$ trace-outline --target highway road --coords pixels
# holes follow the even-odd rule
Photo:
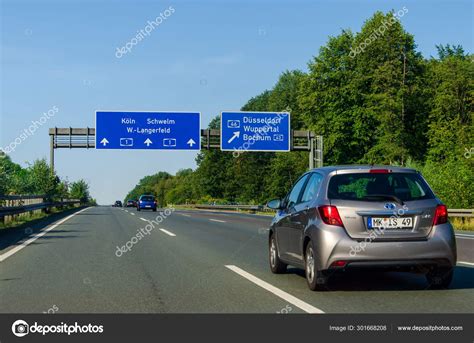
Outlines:
[[[339,276],[333,279],[328,292],[311,292],[307,287],[303,271],[291,268],[285,275],[273,275],[269,269],[267,255],[267,241],[269,217],[232,213],[178,210],[161,214],[160,224],[150,224],[160,213],[108,207],[91,207],[80,211],[76,210],[36,223],[27,229],[4,230],[0,235],[0,313],[282,313],[470,313],[474,313],[474,236],[467,234],[457,236],[459,261],[451,288],[447,290],[428,290],[424,276],[405,273],[379,273],[371,272]],[[116,249],[128,245],[128,250]]]

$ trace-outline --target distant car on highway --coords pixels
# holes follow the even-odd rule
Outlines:
[[[134,200],[127,200],[126,207],[135,207],[137,206],[137,202]]]
[[[273,273],[284,273],[288,264],[304,268],[308,286],[312,290],[326,290],[330,274],[336,272],[349,270],[374,269],[417,272],[425,274],[431,288],[447,288],[451,282],[457,258],[456,244],[453,228],[449,222],[447,208],[435,195],[419,172],[406,168],[382,166],[341,166],[314,169],[301,176],[285,198],[270,201],[267,206],[278,211],[269,230],[269,254],[270,266]]]
[[[150,209],[154,211],[157,211],[157,202],[154,196],[150,195],[141,195],[137,204],[137,210],[140,211],[143,209]]]
[[[122,202],[120,201],[116,201],[113,206],[114,207],[122,207]]]

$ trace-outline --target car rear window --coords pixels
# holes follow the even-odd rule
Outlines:
[[[144,196],[140,199],[143,201],[153,201],[154,199],[154,197],[150,196]]]
[[[328,188],[328,198],[333,199],[371,201],[382,200],[376,196],[393,196],[403,201],[421,200],[435,198],[433,194],[426,183],[420,175],[415,173],[351,173],[347,174],[334,175],[330,180]]]

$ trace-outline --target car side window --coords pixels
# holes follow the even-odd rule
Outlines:
[[[289,194],[287,199],[287,207],[288,209],[298,204],[301,192],[305,184],[308,177],[308,175],[305,175],[297,181],[293,188]]]
[[[314,199],[318,193],[321,183],[322,179],[322,175],[317,173],[313,173],[310,177],[310,178],[307,184],[301,199],[301,202],[306,202],[310,201]]]

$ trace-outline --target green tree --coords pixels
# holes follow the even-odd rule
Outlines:
[[[55,196],[57,189],[57,187],[60,181],[56,174],[51,174],[51,170],[48,164],[45,159],[36,160],[28,169],[28,173],[29,183],[31,185],[33,194],[45,194],[49,199]]]
[[[70,194],[71,198],[75,199],[79,199],[83,201],[89,201],[90,197],[89,190],[89,186],[86,181],[82,179],[72,183],[70,189]]]
[[[326,46],[321,48],[319,54],[309,65],[309,75],[302,81],[299,101],[306,124],[315,131],[324,136],[326,161],[333,164],[362,162],[404,164],[408,157],[420,158],[426,150],[425,142],[422,136],[426,129],[427,112],[423,110],[426,99],[423,89],[423,58],[416,50],[413,36],[404,31],[399,21],[393,19],[392,13],[385,14],[378,12],[363,25],[361,32],[355,35],[348,31],[344,31],[338,36],[330,38]],[[383,27],[383,35],[377,37],[374,32],[380,32]],[[353,52],[363,46],[359,54]]]
[[[226,153],[219,150],[206,150],[199,153],[196,159],[197,166],[196,175],[196,185],[201,191],[201,195],[213,198],[223,199],[227,181],[227,170],[233,159],[232,153]],[[208,127],[210,129],[220,129],[220,118],[216,116],[210,123]]]
[[[193,173],[192,169],[185,169],[177,172],[174,178],[170,179],[172,182],[170,188],[165,197],[166,203],[169,204],[180,204],[191,203],[197,199],[194,186]]]
[[[277,153],[275,157],[271,161],[269,168],[268,175],[265,179],[265,196],[262,202],[266,202],[274,198],[283,198],[291,188],[296,181],[308,168],[308,152],[293,152],[291,153]]]
[[[415,50],[416,46],[413,36],[405,31],[400,22],[394,18],[392,13],[385,14],[378,12],[365,23],[360,33],[356,35],[354,45],[359,45],[370,40],[366,50],[355,57],[356,86],[362,94],[362,110],[369,114],[376,122],[369,132],[375,140],[373,145],[364,157],[367,162],[394,164],[404,164],[408,158],[421,156],[426,149],[422,136],[426,129],[426,121],[427,113],[422,106],[424,102],[422,78],[423,68],[423,59],[420,53]],[[385,25],[387,29],[382,37],[373,39],[374,33]]]
[[[295,130],[300,130],[305,128],[305,124],[301,115],[302,112],[299,105],[298,98],[301,82],[303,81],[305,74],[298,70],[293,71],[286,71],[281,74],[278,81],[269,93],[267,90],[264,94],[269,97],[265,99],[266,103],[263,107],[267,111],[273,111],[277,112],[288,111],[291,113],[291,128]],[[244,108],[251,110],[258,110],[256,105],[249,102]]]
[[[472,61],[472,56],[466,55],[461,47],[448,46],[438,46],[439,59],[430,59],[428,71],[429,75],[427,84],[431,93],[429,121],[429,128],[426,133],[426,139],[428,146],[426,164],[423,168],[424,175],[437,194],[449,207],[460,208],[473,208],[474,201],[474,158],[466,158],[465,153],[474,147],[473,132],[474,94],[474,65]]]
[[[429,114],[429,129],[425,132],[429,147],[428,156],[428,161],[464,160],[463,155],[465,149],[473,146],[473,135],[474,91],[474,65],[471,58],[463,52],[462,48],[458,47],[454,49],[449,46],[438,46],[439,59],[431,59],[429,65],[429,87],[431,91],[431,110]]]
[[[306,127],[324,137],[324,151],[327,164],[352,163],[361,160],[372,140],[370,132],[373,122],[364,111],[359,111],[358,106],[362,101],[354,81],[355,77],[355,60],[349,56],[351,48],[354,42],[354,37],[351,31],[343,31],[338,37],[330,37],[328,43],[320,49],[319,53],[308,65],[309,72],[302,80],[298,97],[299,104]]]

